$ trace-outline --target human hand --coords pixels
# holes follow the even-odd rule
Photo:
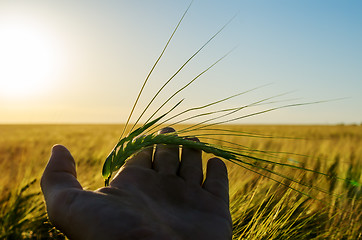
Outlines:
[[[208,161],[205,181],[203,182],[201,151],[187,148],[183,148],[181,154],[181,162],[179,158],[179,147],[159,145],[156,148],[152,162],[153,149],[149,148],[140,152],[128,161],[111,182],[109,187],[104,187],[94,191],[84,191],[77,180],[74,158],[64,146],[57,145],[52,148],[52,154],[41,179],[41,186],[45,199],[49,218],[52,223],[70,239],[116,239],[120,240],[137,239],[157,240],[184,239],[211,239],[220,240],[231,239],[232,233],[232,225],[229,208],[228,181],[226,166],[219,158],[213,158]],[[162,133],[173,131],[173,129],[164,129]]]

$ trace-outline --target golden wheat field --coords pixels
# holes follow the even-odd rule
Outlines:
[[[271,175],[260,176],[232,163],[227,163],[230,179],[230,205],[233,219],[234,239],[362,239],[362,193],[360,185],[335,178],[319,176],[313,172],[277,167],[285,175],[317,187],[312,189],[282,178],[270,179]],[[96,189],[103,186],[104,182],[101,175],[101,169],[105,158],[116,142],[122,129],[122,125],[0,125],[0,167],[1,171],[0,186],[0,239],[65,239],[47,221],[39,185],[39,180],[49,157],[52,145],[59,143],[67,146],[76,160],[79,180],[85,189]],[[259,125],[231,125],[227,128],[243,132],[263,134],[270,137],[248,137],[220,136],[219,140],[234,142],[251,149],[266,150],[274,153],[269,157],[290,163],[297,163],[307,168],[361,183],[362,161],[362,126],[339,126]],[[325,191],[318,191],[319,187]],[[296,188],[299,192],[291,188]]]

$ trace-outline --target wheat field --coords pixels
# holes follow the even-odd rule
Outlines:
[[[277,167],[283,174],[317,187],[315,189],[299,186],[294,182],[276,178],[274,182],[268,175],[260,176],[239,166],[227,163],[230,180],[230,206],[233,219],[234,239],[362,239],[362,193],[360,185],[299,170]],[[0,239],[64,239],[65,237],[55,230],[47,220],[39,184],[39,180],[49,157],[52,145],[59,143],[67,146],[72,153],[77,163],[78,178],[85,189],[93,190],[103,186],[104,182],[100,171],[105,158],[118,139],[122,129],[122,125],[0,125],[0,167],[1,171],[0,186]],[[234,142],[252,149],[265,150],[273,153],[270,157],[289,163],[297,163],[307,168],[327,173],[331,176],[337,176],[361,184],[362,173],[362,126],[328,125],[309,126],[293,125],[231,125],[226,127],[234,130],[271,136],[266,138],[250,137],[220,136],[219,140]],[[211,156],[204,154],[205,161]],[[291,188],[296,188],[303,193],[299,193]],[[319,191],[319,187],[326,192]]]

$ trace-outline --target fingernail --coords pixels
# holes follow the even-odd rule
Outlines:
[[[196,142],[200,142],[200,140],[196,137],[187,137],[184,139]]]
[[[176,132],[175,129],[174,129],[171,127],[166,127],[158,131],[158,134],[162,134]]]

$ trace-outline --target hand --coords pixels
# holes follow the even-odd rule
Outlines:
[[[120,240],[137,239],[159,240],[166,239],[195,239],[200,240],[205,239],[222,240],[231,239],[232,233],[232,226],[229,208],[228,185],[227,171],[224,163],[219,158],[213,158],[208,161],[205,181],[203,182],[201,151],[187,148],[182,149],[181,160],[179,162],[179,147],[157,145],[152,162],[153,149],[145,149],[129,160],[120,170],[108,187],[101,188],[93,192],[83,190],[76,177],[75,163],[71,154],[64,146],[57,145],[52,148],[52,154],[41,179],[41,186],[45,199],[49,218],[52,223],[70,239],[116,239]],[[162,133],[169,132],[171,129],[164,129]]]

